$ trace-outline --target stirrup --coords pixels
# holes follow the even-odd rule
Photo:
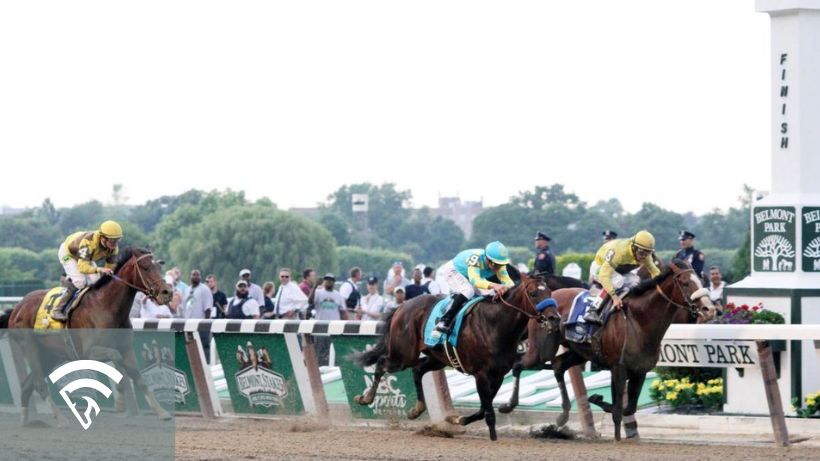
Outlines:
[[[59,310],[55,309],[51,311],[49,315],[52,320],[54,320],[64,322],[68,319],[66,319],[65,311],[63,311],[67,308],[63,308],[63,310]]]
[[[603,324],[602,313],[598,313],[594,311],[588,311],[583,317],[583,318],[586,323]]]

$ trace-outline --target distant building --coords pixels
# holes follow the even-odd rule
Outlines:
[[[473,221],[483,210],[483,201],[462,201],[460,197],[439,197],[439,207],[431,210],[432,215],[450,219],[464,232],[465,238],[469,239],[471,235]]]

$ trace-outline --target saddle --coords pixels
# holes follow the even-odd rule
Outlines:
[[[49,290],[44,297],[38,309],[34,325],[34,330],[60,329],[64,328],[68,322],[64,323],[60,321],[53,320],[50,315],[52,310],[61,296],[64,288],[59,286]],[[66,318],[69,319],[74,310],[79,306],[84,296],[92,287],[87,286],[76,292],[66,308],[65,311]]]

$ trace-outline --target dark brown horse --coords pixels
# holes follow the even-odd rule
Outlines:
[[[137,248],[124,248],[114,270],[114,276],[103,276],[85,295],[78,306],[70,314],[66,330],[37,336],[27,335],[12,335],[12,340],[25,355],[31,371],[21,382],[21,396],[23,404],[22,423],[27,423],[30,398],[34,390],[47,400],[58,418],[58,413],[48,393],[45,379],[46,373],[61,361],[95,357],[102,351],[110,351],[99,357],[113,361],[119,367],[124,369],[135,385],[145,396],[152,409],[164,420],[171,416],[162,408],[144,382],[138,370],[132,343],[132,332],[129,314],[137,291],[141,291],[161,305],[170,301],[172,294],[160,273],[160,261],[155,261],[150,251]],[[26,295],[10,313],[0,314],[0,326],[12,329],[33,329],[37,312],[47,290],[38,290]],[[124,409],[123,392],[125,388],[125,379],[118,383],[118,409]],[[106,334],[106,329],[125,329],[121,335]]]
[[[592,344],[582,344],[565,341],[563,323],[560,331],[550,332],[542,329],[530,328],[529,348],[522,362],[523,367],[530,368],[550,360],[562,397],[562,413],[556,422],[560,426],[566,424],[569,415],[570,403],[564,380],[564,372],[573,366],[591,361],[612,372],[611,382],[613,401],[612,405],[597,401],[592,401],[611,413],[615,424],[615,438],[619,441],[622,418],[626,417],[627,438],[638,438],[638,432],[634,414],[637,408],[637,401],[647,373],[654,368],[659,358],[660,344],[670,324],[677,318],[681,320],[695,314],[707,317],[714,316],[715,310],[706,291],[690,266],[682,260],[673,260],[658,277],[644,281],[631,291],[624,309],[610,317],[600,336],[600,350]],[[572,304],[580,289],[562,289],[554,292],[553,296],[558,304],[558,310],[564,322],[569,316]],[[518,402],[518,383],[516,382],[510,402],[502,407],[505,413],[513,410]],[[570,350],[559,356],[555,355],[561,344]],[[623,396],[628,382],[628,402],[624,407]],[[680,318],[680,311],[686,314]]]
[[[549,321],[535,312],[535,305],[550,296],[550,291],[543,280],[522,275],[520,283],[511,289],[502,299],[495,301],[481,300],[464,320],[457,346],[459,360],[463,370],[474,376],[482,407],[477,412],[468,416],[448,416],[447,421],[454,424],[466,425],[483,418],[488,426],[491,440],[496,440],[495,417],[492,402],[500,387],[504,376],[510,369],[516,357],[516,348],[529,322],[540,323]],[[408,412],[408,418],[415,419],[427,410],[421,380],[425,372],[442,369],[450,363],[442,345],[430,348],[424,344],[424,327],[431,310],[441,297],[426,295],[410,299],[385,318],[385,331],[375,348],[353,356],[360,366],[376,365],[373,383],[365,393],[355,399],[359,404],[368,405],[373,401],[381,379],[385,372],[393,373],[412,367],[417,396],[416,406]],[[558,317],[554,312],[552,322],[557,325]]]

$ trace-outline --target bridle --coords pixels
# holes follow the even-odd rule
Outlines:
[[[670,296],[666,295],[660,287],[660,283],[655,287],[656,291],[668,304],[688,311],[690,315],[697,316],[703,316],[703,314],[695,301],[705,296],[708,296],[708,289],[702,288],[692,293],[689,297],[683,296],[683,297],[687,305],[683,305],[674,301]],[[682,295],[684,293],[682,285],[678,278],[681,274],[690,273],[694,274],[694,269],[680,269],[674,264],[670,264],[670,268],[673,272],[673,282]]]
[[[149,286],[140,268],[139,263],[142,259],[153,255],[149,252],[142,255],[135,259],[136,272],[143,286],[144,287],[139,287],[123,279],[116,274],[112,274],[111,277],[115,280],[120,282],[138,291],[143,293],[156,302],[156,297],[159,293],[156,292],[154,288]],[[134,257],[132,254],[132,260]]]
[[[544,324],[548,320],[546,316],[538,313],[532,314],[512,304],[505,300],[503,296],[499,296],[495,296],[501,301],[502,305],[506,306],[524,315],[531,320],[536,320],[540,324]],[[533,312],[537,312],[535,306],[528,293],[525,293],[524,296],[529,307]],[[522,288],[526,290],[526,286]]]

